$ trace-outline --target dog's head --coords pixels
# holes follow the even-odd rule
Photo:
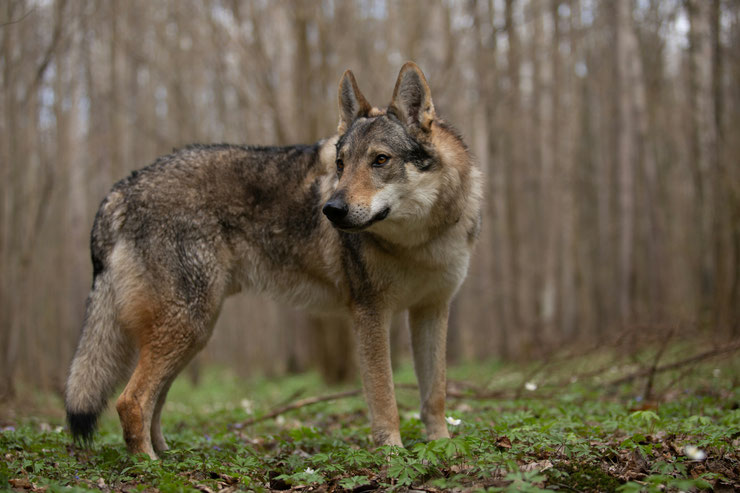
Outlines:
[[[370,230],[382,236],[395,236],[394,232],[403,231],[412,222],[424,222],[431,210],[445,181],[443,177],[443,159],[440,153],[439,139],[435,137],[435,112],[429,87],[421,70],[411,61],[401,68],[395,87],[391,104],[385,109],[373,108],[361,93],[351,71],[345,72],[340,82],[338,94],[340,114],[338,131],[340,135],[336,145],[336,170],[338,178],[337,188],[323,207],[323,212],[336,228],[347,231]]]

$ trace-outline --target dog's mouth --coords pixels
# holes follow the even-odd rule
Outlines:
[[[347,232],[358,232],[366,229],[372,225],[376,223],[385,219],[389,215],[390,211],[390,207],[386,207],[367,222],[361,225],[355,225],[337,222],[332,221],[332,225],[337,229]]]
[[[390,207],[387,207],[381,211],[373,217],[368,225],[378,222],[386,218],[388,215],[390,211]]]

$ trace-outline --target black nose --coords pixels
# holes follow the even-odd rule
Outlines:
[[[327,218],[333,222],[337,222],[340,221],[347,216],[349,207],[342,197],[335,196],[330,199],[324,206],[322,211],[327,217]]]

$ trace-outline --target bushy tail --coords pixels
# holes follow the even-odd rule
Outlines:
[[[134,354],[133,345],[121,330],[117,321],[113,289],[106,271],[97,276],[87,302],[86,313],[81,336],[71,367],[66,385],[65,402],[68,423],[75,442],[79,444],[90,444],[96,428],[98,418],[104,409],[108,399],[118,383],[128,374]]]

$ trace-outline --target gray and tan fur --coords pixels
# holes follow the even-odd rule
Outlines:
[[[427,82],[419,68],[410,61],[401,69],[389,107],[373,108],[361,93],[351,72],[345,72],[339,84],[340,121],[337,135],[311,146],[253,147],[230,145],[191,146],[161,159],[116,184],[100,206],[93,228],[91,242],[94,277],[80,341],[67,380],[66,407],[71,431],[78,442],[90,442],[97,419],[116,385],[129,378],[116,404],[129,451],[155,457],[167,447],[160,425],[160,412],[173,379],[208,340],[225,297],[246,289],[265,293],[316,313],[350,318],[358,343],[362,377],[375,443],[401,445],[389,350],[389,326],[392,315],[408,309],[415,366],[421,394],[421,416],[430,439],[449,436],[445,420],[445,343],[450,301],[464,280],[480,224],[481,176],[460,136],[436,116]]]

